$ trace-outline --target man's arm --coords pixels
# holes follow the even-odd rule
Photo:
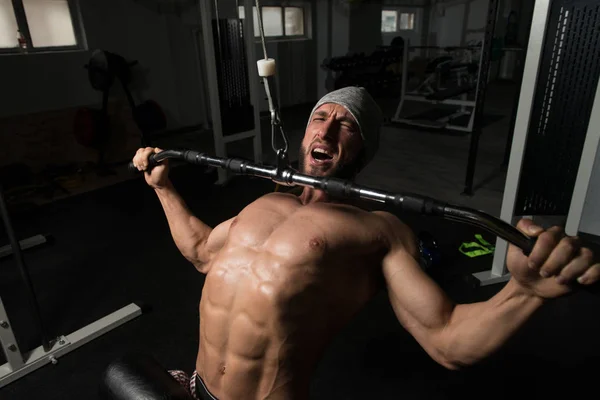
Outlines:
[[[463,366],[471,365],[489,356],[503,346],[506,342],[531,316],[543,303],[540,298],[527,293],[512,279],[501,291],[488,301],[471,304],[455,304],[445,293],[420,267],[416,260],[416,248],[414,236],[406,226],[388,219],[394,231],[393,244],[383,263],[383,270],[392,306],[400,322],[415,338],[433,359],[449,369],[457,369]]]
[[[200,272],[207,273],[212,258],[221,247],[225,241],[231,220],[223,223],[213,230],[193,215],[179,194],[178,194],[168,176],[169,172],[168,159],[149,170],[149,158],[153,155],[163,151],[159,148],[146,147],[138,149],[132,161],[134,167],[140,171],[144,171],[144,176],[148,185],[155,190],[165,212],[169,224],[170,230],[176,245],[185,258],[189,260]]]
[[[191,262],[200,272],[204,273],[208,272],[207,268],[212,257],[221,246],[226,236],[226,232],[232,220],[230,220],[213,229],[205,224],[191,213],[187,206],[170,181],[164,187],[155,189],[166,215],[172,236],[177,247],[185,258]]]

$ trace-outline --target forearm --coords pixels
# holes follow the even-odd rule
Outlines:
[[[200,264],[207,261],[203,251],[204,246],[212,230],[212,229],[201,221],[191,213],[184,201],[170,182],[163,188],[155,190],[166,215],[172,236],[177,247],[186,259],[195,264]]]
[[[455,305],[442,334],[445,357],[450,365],[457,367],[474,364],[491,355],[501,348],[543,304],[543,300],[524,291],[515,281],[511,279],[501,291],[488,301],[479,303]]]

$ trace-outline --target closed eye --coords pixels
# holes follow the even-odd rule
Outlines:
[[[342,124],[342,126],[343,126],[351,133],[355,133],[356,131],[356,127],[354,125]]]

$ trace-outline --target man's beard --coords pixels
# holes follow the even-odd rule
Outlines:
[[[299,171],[304,174],[314,176],[321,176],[333,177],[346,180],[353,180],[358,173],[358,157],[350,163],[343,163],[341,162],[334,166],[323,174],[317,174],[312,170],[311,166],[305,164],[306,158],[312,156],[307,153],[306,149],[302,144],[300,148],[298,161],[299,165]],[[321,171],[316,169],[315,169],[317,171]]]

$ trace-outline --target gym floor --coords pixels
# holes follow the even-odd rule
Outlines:
[[[37,292],[44,321],[51,336],[66,335],[132,302],[144,307],[144,314],[59,359],[58,365],[48,365],[0,389],[0,399],[95,399],[102,371],[111,360],[130,352],[152,354],[165,368],[193,371],[198,341],[198,306],[204,278],[181,256],[172,241],[160,204],[140,178],[15,214],[13,221],[20,237],[49,232],[55,239],[53,243],[24,253]],[[383,292],[335,339],[321,362],[312,382],[311,399],[403,399],[506,398],[510,396],[536,398],[580,398],[593,387],[600,366],[600,298],[585,291],[547,303],[500,353],[480,365],[455,373],[435,364],[397,322]],[[381,154],[358,179],[373,186],[404,191],[428,190],[426,194],[493,212],[500,203],[504,177],[486,179],[502,159],[508,117],[489,126],[484,135],[477,182],[486,181],[472,199],[461,196],[466,153],[456,154],[468,144],[469,136],[449,136],[388,127],[384,131]],[[469,273],[490,269],[491,256],[469,259],[458,253],[458,246],[480,232],[471,227],[431,218],[398,214],[417,232],[425,230],[437,237],[444,259],[441,269],[431,274],[456,302],[474,302],[487,299],[501,288],[497,286],[480,288],[474,286]],[[275,187],[265,180],[239,177],[224,186],[212,186],[213,175],[198,167],[185,166],[172,170],[173,181],[193,212],[211,226],[236,214],[248,203]],[[24,296],[24,291],[14,259],[0,259],[0,292],[22,350],[27,351],[40,345]],[[484,233],[489,242],[494,238]]]

